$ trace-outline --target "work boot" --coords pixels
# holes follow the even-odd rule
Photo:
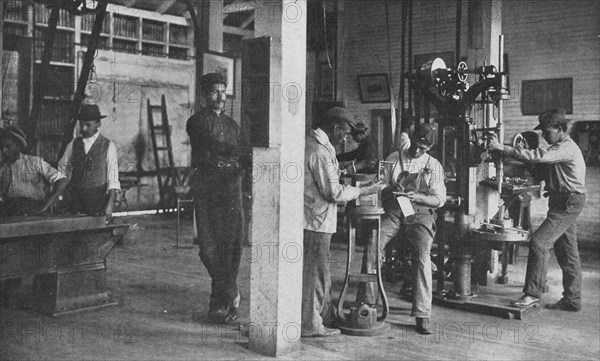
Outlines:
[[[540,298],[532,296],[527,294],[523,294],[519,299],[515,301],[511,301],[511,305],[515,307],[518,307],[525,308],[540,304]]]
[[[568,300],[564,298],[561,298],[558,302],[551,304],[549,304],[545,305],[545,308],[553,310],[561,310],[568,311],[577,312],[581,310],[581,306],[577,306]]]
[[[432,332],[430,328],[430,322],[429,318],[425,318],[417,317],[416,320],[416,328],[418,333],[425,335],[431,334]]]

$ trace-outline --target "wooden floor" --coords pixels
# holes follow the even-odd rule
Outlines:
[[[112,296],[119,302],[119,306],[88,312],[76,313],[53,318],[40,315],[26,308],[29,301],[26,291],[30,280],[25,280],[18,294],[20,308],[0,308],[0,345],[1,359],[95,360],[102,359],[137,360],[265,359],[247,349],[247,341],[236,325],[216,326],[201,322],[209,296],[209,278],[197,255],[197,249],[174,249],[175,220],[154,215],[127,219],[132,226],[123,246],[112,251],[107,260],[107,283]],[[543,310],[521,321],[507,319],[434,306],[434,335],[422,336],[415,332],[414,319],[410,317],[410,303],[398,297],[396,285],[388,285],[391,309],[388,319],[391,328],[389,333],[375,337],[340,336],[326,339],[301,340],[299,350],[287,355],[281,359],[318,360],[344,359],[445,360],[596,360],[600,359],[600,258],[597,250],[582,251],[583,265],[584,309],[577,313]],[[493,288],[508,299],[519,296],[525,268],[522,262],[508,270],[511,283]],[[332,248],[334,295],[337,299],[345,266],[343,245],[336,245]],[[548,276],[550,292],[543,297],[548,301],[559,300],[561,291],[561,274],[552,255]],[[243,299],[248,300],[249,257],[243,257],[239,279]],[[248,322],[248,304],[243,302],[241,324]],[[190,235],[190,222],[186,221],[185,235]]]

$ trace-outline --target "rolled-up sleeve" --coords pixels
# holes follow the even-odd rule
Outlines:
[[[38,167],[40,173],[48,182],[52,184],[61,179],[67,177],[63,173],[53,167],[48,163],[41,158],[35,158],[39,160],[38,161],[37,169]]]
[[[107,152],[107,177],[108,185],[107,189],[110,190],[112,189],[119,190],[121,189],[119,180],[118,157],[116,147],[114,142],[110,141],[109,146]]]
[[[502,153],[520,161],[532,163],[548,163],[550,164],[563,162],[572,159],[573,155],[557,144],[545,149],[539,148],[531,150],[524,149],[508,146],[504,146]]]
[[[432,166],[429,182],[429,195],[436,197],[439,201],[438,208],[442,207],[446,201],[446,194],[447,192],[444,180],[444,173],[443,168],[440,163],[436,161],[433,167]]]

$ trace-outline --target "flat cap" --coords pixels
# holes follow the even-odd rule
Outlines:
[[[206,85],[213,84],[227,84],[227,80],[225,78],[222,74],[217,72],[212,72],[214,73],[208,73],[202,76],[202,84]]]
[[[354,134],[366,133],[367,132],[369,128],[363,123],[359,122],[360,123],[352,124],[351,123],[352,128],[351,133]]]
[[[561,108],[557,108],[546,111],[539,115],[539,124],[533,130],[538,130],[550,127],[555,127],[561,124],[567,124],[568,120],[565,117],[565,110]]]
[[[425,123],[421,123],[415,126],[415,130],[411,138],[412,142],[417,142],[425,144],[428,146],[433,146],[435,139],[435,133],[433,129],[430,124]]]
[[[353,128],[355,127],[354,123],[354,119],[352,115],[343,108],[341,107],[333,107],[326,112],[325,117],[326,118],[332,118],[341,119],[346,121],[350,123],[351,127]]]

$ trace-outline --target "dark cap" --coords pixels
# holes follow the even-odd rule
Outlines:
[[[550,127],[556,127],[561,124],[567,124],[568,120],[565,117],[565,110],[561,108],[555,108],[557,109],[552,109],[545,112],[539,115],[539,124],[533,130],[538,130]]]
[[[341,107],[333,107],[326,112],[325,117],[326,118],[330,118],[341,119],[346,121],[351,124],[349,125],[353,128],[355,127],[354,123],[354,119],[352,115],[343,108]]]
[[[88,121],[95,120],[99,120],[106,117],[105,115],[101,115],[100,111],[98,106],[94,104],[85,104],[83,105],[82,105],[76,117],[77,120]]]
[[[359,122],[360,123],[352,124],[351,125],[352,127],[351,134],[355,135],[358,134],[365,133],[367,132],[369,128],[363,123]]]
[[[425,123],[421,123],[415,126],[415,130],[410,139],[414,142],[419,142],[427,145],[428,146],[433,146],[435,139],[435,133],[433,129],[430,124]]]
[[[217,72],[212,72],[214,73],[208,73],[202,76],[202,84],[205,85],[219,84],[223,84],[227,85],[227,80],[222,74]]]
[[[19,142],[22,146],[22,148],[26,148],[27,144],[26,136],[24,132],[20,129],[14,126],[9,126],[5,128],[0,128],[0,137],[11,137]]]

